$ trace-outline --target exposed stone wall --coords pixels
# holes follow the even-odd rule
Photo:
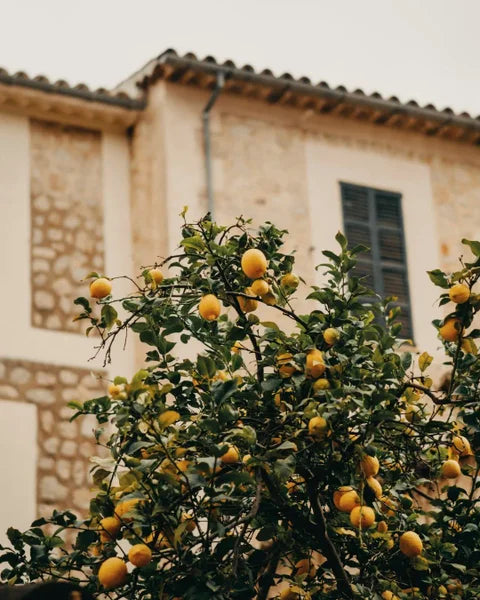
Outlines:
[[[82,328],[81,323],[72,321],[73,308],[72,300],[79,295],[85,295],[85,285],[79,282],[90,271],[104,272],[104,266],[101,158],[101,136],[98,132],[55,123],[32,120],[30,124],[31,204],[31,257],[32,291],[32,324],[36,327],[58,330],[79,332]]]
[[[37,474],[37,502],[39,515],[49,515],[54,508],[83,511],[87,508],[91,494],[89,490],[91,485],[89,473],[91,466],[89,458],[99,453],[93,434],[96,421],[86,416],[69,423],[73,411],[65,405],[72,400],[82,401],[104,394],[106,384],[98,378],[102,373],[93,373],[87,370],[63,366],[57,366],[12,359],[0,359],[0,399],[32,403],[36,405],[38,414],[37,449],[38,453]],[[21,435],[21,424],[19,424],[19,435]]]

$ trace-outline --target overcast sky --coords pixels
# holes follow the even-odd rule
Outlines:
[[[287,71],[296,76],[307,75],[315,82],[323,80],[334,86],[342,84],[351,89],[359,87],[369,93],[378,91],[387,96],[396,94],[403,102],[413,98],[421,103],[433,102],[439,109],[450,106],[456,110],[480,114],[480,0],[0,0],[0,65],[10,71],[24,70],[30,75],[44,74],[53,79],[64,78],[72,84],[84,82],[94,87],[112,87],[169,46],[181,52],[193,51],[201,57],[210,54],[221,60],[232,58],[239,66],[249,62],[257,68],[270,67],[277,75]]]

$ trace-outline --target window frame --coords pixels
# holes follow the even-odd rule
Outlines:
[[[345,231],[347,224],[368,228],[369,235],[371,242],[371,259],[364,260],[364,263],[372,263],[373,291],[384,299],[385,295],[383,270],[396,271],[404,274],[405,282],[405,291],[406,301],[395,302],[395,306],[399,306],[407,311],[410,335],[410,339],[414,339],[413,319],[407,256],[404,220],[402,200],[402,194],[398,192],[367,186],[345,181],[340,181],[343,226]],[[381,258],[379,235],[379,230],[395,232],[399,234],[402,246],[402,260],[400,264]],[[377,196],[380,195],[393,198],[398,201],[399,211],[399,228],[386,224],[378,225]],[[366,192],[368,215],[368,220],[364,221],[347,216],[345,202],[347,189]],[[357,259],[362,263],[362,258],[360,254]]]

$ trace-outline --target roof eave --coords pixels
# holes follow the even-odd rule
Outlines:
[[[203,87],[212,87],[218,74],[222,72],[227,79],[226,90],[238,94],[251,93],[252,86],[269,90],[262,97],[270,103],[306,106],[311,99],[313,109],[323,113],[330,113],[353,118],[361,118],[380,125],[394,125],[400,128],[415,129],[426,135],[433,136],[437,135],[480,145],[480,117],[475,118],[465,113],[456,115],[450,108],[441,111],[430,105],[422,107],[413,101],[402,103],[395,97],[386,99],[377,94],[367,95],[360,90],[351,92],[342,87],[338,88],[331,88],[325,83],[314,85],[307,78],[295,79],[288,74],[278,77],[269,71],[256,72],[252,66],[238,67],[230,61],[220,65],[211,56],[201,60],[191,53],[180,57],[174,50],[167,50],[136,73],[133,80],[140,89],[144,90],[156,80],[160,79]],[[195,81],[195,74],[202,75],[203,81]]]

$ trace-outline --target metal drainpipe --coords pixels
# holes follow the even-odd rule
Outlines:
[[[217,73],[216,85],[202,113],[203,130],[206,178],[208,205],[208,210],[213,220],[214,214],[214,203],[212,177],[211,151],[210,128],[210,112],[214,105],[224,86],[225,80],[225,73],[221,71]]]

